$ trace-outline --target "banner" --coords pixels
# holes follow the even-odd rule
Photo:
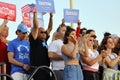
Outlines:
[[[45,12],[50,13],[55,13],[54,2],[53,0],[36,0],[36,5],[39,13]]]
[[[70,22],[77,23],[79,19],[79,10],[75,9],[64,9],[64,16],[65,22],[69,22],[72,23]]]
[[[5,2],[0,2],[0,18],[4,19],[8,18],[7,19],[12,21],[16,21],[16,5],[12,4],[4,3]]]

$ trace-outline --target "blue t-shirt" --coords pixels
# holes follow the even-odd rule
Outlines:
[[[30,64],[29,54],[30,52],[30,43],[28,41],[24,40],[21,40],[16,39],[12,40],[8,45],[8,47],[7,51],[9,52],[13,52],[14,54],[14,58],[18,61],[25,64]],[[25,71],[22,67],[14,65],[15,64],[11,64],[11,74],[15,72],[18,72],[25,73]]]

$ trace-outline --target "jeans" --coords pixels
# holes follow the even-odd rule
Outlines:
[[[83,75],[80,65],[66,65],[64,69],[63,80],[83,80]]]

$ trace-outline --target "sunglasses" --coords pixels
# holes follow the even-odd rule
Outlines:
[[[23,34],[27,34],[27,32],[22,32],[21,30],[17,30]]]
[[[27,32],[22,32],[22,34],[27,34]]]
[[[92,39],[90,39],[88,40],[94,42],[94,40]]]
[[[43,33],[41,34],[46,33],[46,31],[42,31],[39,33]]]

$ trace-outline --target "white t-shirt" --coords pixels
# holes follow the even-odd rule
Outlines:
[[[49,44],[48,48],[48,52],[53,52],[57,53],[57,54],[62,56],[61,50],[63,43],[63,41],[59,39],[57,40],[55,40]],[[64,61],[63,60],[59,61],[61,60],[58,61],[56,60],[52,60],[52,66],[51,66],[53,70],[63,70],[65,66],[64,63]]]

